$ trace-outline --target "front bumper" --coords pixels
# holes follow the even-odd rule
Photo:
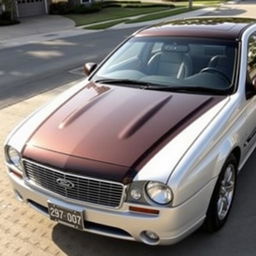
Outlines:
[[[173,244],[181,240],[196,229],[203,223],[208,205],[216,180],[210,182],[196,194],[184,203],[176,207],[170,208],[165,207],[161,208],[154,208],[160,210],[159,215],[153,215],[142,213],[133,212],[129,211],[129,206],[139,206],[134,204],[123,203],[120,209],[116,209],[98,208],[90,206],[83,206],[64,201],[64,200],[41,191],[36,190],[25,184],[24,180],[19,178],[9,171],[8,173],[16,196],[22,201],[28,204],[38,211],[49,217],[48,210],[48,200],[62,207],[77,210],[82,208],[85,220],[84,231],[95,233],[111,237],[122,239],[142,242],[151,245],[166,245]],[[144,231],[152,231],[159,236],[159,240],[153,241],[147,238]],[[147,207],[151,209],[155,207]]]

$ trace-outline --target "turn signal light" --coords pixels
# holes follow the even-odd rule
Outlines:
[[[20,178],[21,179],[23,179],[23,175],[19,172],[12,169],[8,170],[16,176]]]
[[[151,214],[157,215],[159,214],[159,210],[152,209],[139,207],[131,206],[129,208],[130,211],[142,213]]]

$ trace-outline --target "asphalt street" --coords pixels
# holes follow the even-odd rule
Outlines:
[[[0,109],[23,100],[27,98],[62,85],[71,81],[81,78],[81,75],[76,75],[69,72],[71,70],[77,68],[82,67],[85,62],[94,62],[98,63],[118,44],[138,28],[128,28],[130,29],[109,30],[56,40],[41,42],[17,47],[2,49],[0,51]]]

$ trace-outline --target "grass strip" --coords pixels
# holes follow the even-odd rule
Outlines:
[[[128,24],[132,23],[136,23],[148,21],[152,20],[157,19],[163,18],[180,14],[191,11],[188,7],[182,7],[184,8],[179,8],[172,10],[164,12],[153,14],[146,15],[142,17],[135,19],[131,19],[125,22]],[[202,8],[200,7],[193,7],[192,11],[193,10],[196,10]]]
[[[106,22],[99,24],[94,25],[83,28],[86,29],[95,30],[100,29],[105,29],[111,27],[120,23],[126,22],[128,20],[126,19],[121,19],[123,20],[118,20]]]

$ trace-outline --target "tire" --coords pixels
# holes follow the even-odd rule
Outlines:
[[[236,189],[237,173],[237,160],[235,156],[231,154],[226,161],[223,167],[215,186],[210,202],[206,215],[206,218],[203,226],[206,231],[211,232],[215,232],[222,228],[226,222],[229,214],[232,207],[233,201],[235,194]]]

